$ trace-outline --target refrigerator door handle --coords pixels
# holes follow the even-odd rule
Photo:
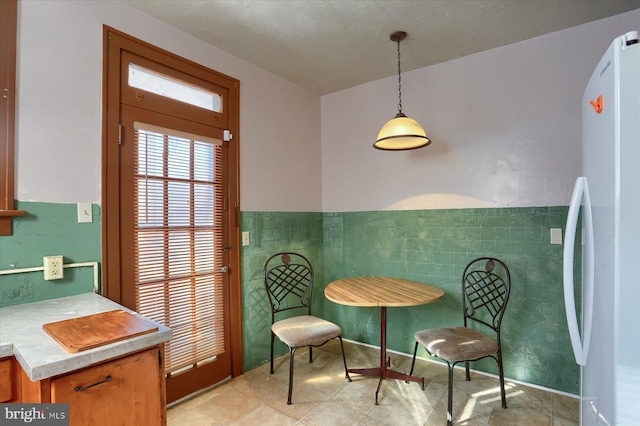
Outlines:
[[[593,233],[593,223],[591,211],[591,206],[586,177],[580,177],[576,180],[567,217],[563,255],[563,278],[565,309],[571,342],[577,364],[582,365],[586,364],[589,347],[592,323],[594,278],[594,256]],[[578,319],[575,307],[574,280],[573,272],[574,262],[574,248],[580,205],[584,198],[583,218],[585,233],[584,249],[585,263],[583,282],[583,335],[581,339]]]

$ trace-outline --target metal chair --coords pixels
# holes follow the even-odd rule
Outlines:
[[[313,362],[312,348],[321,346],[331,340],[338,338],[341,346],[346,378],[351,382],[347,367],[340,327],[333,323],[311,315],[311,306],[314,275],[312,266],[307,258],[300,254],[292,252],[279,252],[269,257],[266,261],[264,267],[264,283],[270,302],[272,314],[271,339],[270,373],[274,374],[274,341],[276,336],[289,347],[289,383],[287,404],[291,405],[294,367],[294,355],[297,348],[304,347],[309,347],[309,363]],[[306,311],[306,315],[293,316],[276,321],[276,315],[289,310],[299,310]]]
[[[447,425],[452,425],[453,373],[456,364],[465,362],[466,380],[470,381],[469,362],[488,357],[493,358],[498,364],[502,404],[502,408],[507,408],[504,379],[501,339],[501,325],[506,306],[510,296],[511,280],[508,268],[501,260],[489,257],[482,257],[473,260],[465,267],[462,277],[462,300],[464,327],[428,329],[415,333],[416,340],[410,374],[413,373],[418,345],[422,345],[429,354],[446,361],[448,368],[448,402]],[[490,328],[496,335],[495,339],[467,326],[472,320]]]

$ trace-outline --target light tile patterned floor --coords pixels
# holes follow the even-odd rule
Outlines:
[[[400,425],[441,426],[446,424],[447,390],[447,368],[438,364],[418,360],[414,374],[425,378],[425,391],[418,384],[388,379],[383,382],[377,407],[374,400],[378,379],[354,374],[350,383],[345,379],[339,344],[331,342],[323,347],[314,349],[314,362],[309,365],[307,351],[300,349],[296,354],[292,405],[286,405],[288,369],[288,354],[275,360],[275,373],[270,376],[268,363],[247,372],[242,376],[168,410],[168,426],[271,425],[283,426],[292,425],[318,426],[341,425]],[[470,382],[464,381],[464,371],[456,371],[454,386],[454,424],[468,426],[482,425],[497,426],[579,426],[579,399],[524,386],[507,381],[507,409],[501,409],[498,379],[474,373]],[[371,367],[379,364],[379,350],[360,345],[344,342],[349,368]],[[408,371],[411,358],[391,353],[393,370]]]

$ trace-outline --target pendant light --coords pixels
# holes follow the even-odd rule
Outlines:
[[[398,89],[399,95],[398,112],[395,117],[386,123],[382,128],[379,133],[376,141],[373,145],[375,149],[394,151],[417,149],[428,145],[432,142],[426,135],[424,130],[419,123],[405,115],[402,111],[401,86],[400,42],[406,38],[407,33],[403,31],[397,31],[391,34],[390,39],[397,43],[398,59]]]

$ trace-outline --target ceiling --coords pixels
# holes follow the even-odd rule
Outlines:
[[[122,0],[127,4],[248,62],[321,95],[330,93],[397,74],[397,45],[388,38],[396,30],[406,31],[409,37],[400,44],[403,72],[439,63],[640,8],[640,0],[386,0]]]

